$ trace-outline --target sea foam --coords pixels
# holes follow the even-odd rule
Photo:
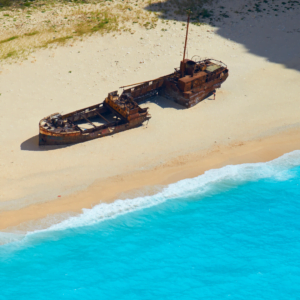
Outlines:
[[[264,163],[249,163],[237,165],[230,165],[217,169],[212,169],[197,177],[189,179],[185,179],[167,186],[160,192],[151,196],[138,197],[134,199],[118,200],[110,204],[104,203],[99,204],[90,209],[83,209],[80,215],[71,217],[57,224],[55,224],[44,230],[40,230],[27,233],[32,234],[43,231],[49,231],[64,230],[70,228],[85,226],[89,226],[104,220],[112,218],[131,212],[153,206],[178,197],[191,197],[193,194],[205,196],[212,193],[214,194],[231,188],[240,184],[265,178],[272,178],[276,180],[287,180],[293,176],[292,168],[300,165],[300,151],[298,150],[286,154],[274,160]]]
[[[160,192],[154,195],[148,196],[146,195],[132,199],[118,200],[112,203],[102,203],[97,205],[90,209],[82,209],[82,213],[76,216],[72,216],[56,224],[52,225],[46,229],[30,231],[25,234],[15,233],[0,233],[0,245],[9,243],[18,242],[38,233],[53,231],[59,231],[76,227],[89,226],[108,219],[115,218],[120,215],[150,207],[178,197],[184,197],[188,198],[194,195],[203,197],[224,191],[241,184],[265,178],[270,178],[281,181],[293,177],[292,168],[300,165],[300,150],[296,150],[271,161],[263,163],[248,163],[237,165],[228,165],[219,169],[212,169],[207,171],[202,175],[192,178],[181,180],[166,187]]]

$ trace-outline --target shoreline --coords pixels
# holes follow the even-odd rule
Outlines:
[[[300,150],[300,128],[294,128],[274,135],[246,142],[235,143],[234,145],[219,145],[208,151],[204,152],[203,151],[191,154],[185,157],[179,156],[175,159],[168,161],[162,165],[146,171],[138,171],[116,176],[103,180],[97,180],[85,190],[54,200],[32,205],[16,210],[2,211],[0,214],[0,230],[11,231],[24,228],[30,223],[34,227],[34,223],[58,214],[72,213],[73,215],[81,213],[83,208],[91,208],[96,205],[102,203],[111,203],[117,200],[131,199],[141,195],[141,193],[145,192],[154,194],[163,186],[188,178],[193,178],[202,174],[211,169],[217,169],[229,165],[234,165],[246,163],[250,163],[267,162],[294,150]]]

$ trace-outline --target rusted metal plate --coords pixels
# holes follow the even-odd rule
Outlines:
[[[207,65],[206,71],[210,72],[210,73],[215,71],[220,68],[222,67],[216,64],[212,64],[208,66]]]

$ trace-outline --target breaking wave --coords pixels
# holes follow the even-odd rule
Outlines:
[[[281,181],[286,180],[294,176],[292,168],[300,165],[300,150],[285,154],[277,159],[264,163],[249,163],[237,165],[230,165],[217,169],[212,169],[197,177],[189,179],[185,179],[167,186],[160,192],[154,195],[148,196],[143,196],[132,199],[118,200],[110,204],[104,203],[99,204],[90,209],[83,209],[81,214],[69,218],[51,226],[47,229],[31,231],[26,234],[0,233],[0,245],[18,241],[34,234],[50,231],[59,231],[72,228],[92,225],[107,219],[114,218],[120,215],[150,207],[178,197],[192,198],[193,196],[204,197],[219,193],[244,183],[266,178],[270,178]]]
[[[53,225],[45,230],[63,230],[69,228],[92,225],[101,221],[134,211],[153,206],[178,197],[190,197],[194,195],[200,195],[204,197],[211,194],[215,194],[229,189],[233,187],[250,181],[254,181],[265,178],[272,178],[280,181],[290,179],[293,175],[292,168],[300,165],[300,150],[285,154],[277,159],[264,163],[250,163],[238,165],[229,165],[219,169],[212,169],[197,177],[189,179],[185,179],[173,184],[168,185],[160,192],[151,196],[138,197],[134,199],[118,200],[110,204],[102,203],[93,207],[92,209],[84,209],[81,215],[71,217],[57,224]]]

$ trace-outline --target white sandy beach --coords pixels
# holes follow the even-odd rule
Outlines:
[[[116,135],[66,147],[38,147],[38,121],[44,117],[54,112],[65,113],[102,102],[107,94],[121,86],[154,78],[170,73],[179,65],[182,55],[185,29],[180,22],[169,21],[168,31],[160,31],[167,25],[159,23],[156,29],[148,30],[136,28],[135,34],[124,33],[115,37],[111,34],[105,36],[95,35],[68,46],[38,51],[26,61],[13,64],[5,64],[0,67],[0,122],[1,126],[0,145],[0,229],[16,226],[34,219],[42,219],[48,215],[69,212],[79,213],[84,206],[88,208],[102,201],[112,201],[130,194],[130,190],[149,185],[167,184],[186,177],[199,175],[208,169],[230,163],[265,161],[299,148],[300,116],[300,10],[296,9],[273,16],[263,14],[260,18],[254,13],[243,19],[238,15],[225,19],[214,27],[207,25],[199,26],[191,25],[188,42],[188,56],[197,55],[219,59],[228,65],[229,77],[217,92],[215,101],[209,98],[190,109],[185,109],[169,100],[158,97],[142,106],[148,107],[152,117],[148,124]]]

